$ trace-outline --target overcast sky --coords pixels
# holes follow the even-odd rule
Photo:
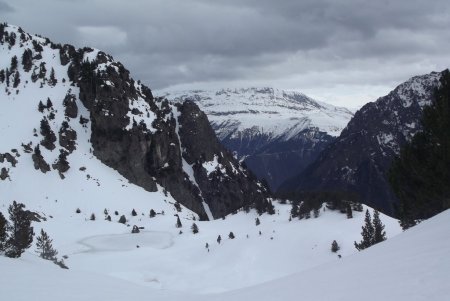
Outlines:
[[[349,107],[358,107],[385,94],[412,76],[446,69],[450,64],[450,0],[444,0],[237,0],[20,0],[0,1],[0,21],[22,26],[26,31],[48,37],[55,42],[70,43],[78,47],[89,46],[99,48],[111,54],[131,71],[134,78],[142,81],[154,90],[169,88],[211,88],[257,86],[268,86],[299,91],[323,101]]]

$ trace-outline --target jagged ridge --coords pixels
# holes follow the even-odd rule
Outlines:
[[[54,44],[50,40],[28,34],[18,27],[2,24],[0,30],[1,54],[0,69],[4,75],[0,77],[0,84],[5,92],[2,104],[10,116],[20,102],[20,113],[30,117],[24,126],[10,128],[15,122],[14,117],[2,118],[2,133],[8,143],[2,144],[2,151],[13,152],[15,160],[27,162],[18,157],[26,153],[36,169],[51,173],[50,164],[63,179],[72,162],[71,154],[78,144],[82,134],[88,138],[86,143],[91,145],[93,154],[105,164],[115,169],[131,182],[151,192],[163,187],[178,201],[198,214],[202,219],[221,217],[242,207],[256,205],[262,212],[270,204],[265,188],[253,178],[218,142],[206,118],[196,105],[188,103],[174,105],[163,99],[155,99],[147,87],[133,80],[124,66],[102,51],[89,48],[77,49],[73,46]],[[6,173],[12,168],[11,164],[0,162]],[[24,153],[16,150],[23,144]],[[195,133],[196,140],[188,138]],[[15,175],[8,178],[13,180]]]
[[[266,180],[272,189],[276,190],[282,182],[305,168],[342,130],[353,115],[350,111],[344,108],[335,107],[315,100],[299,92],[286,91],[265,87],[267,88],[224,89],[217,91],[205,91],[201,90],[185,91],[164,91],[158,92],[176,102],[181,102],[187,99],[194,101],[207,114],[211,124],[222,143],[240,159],[260,178]]]
[[[285,193],[291,191],[303,192],[312,191],[335,191],[356,193],[361,201],[369,205],[382,210],[387,214],[394,215],[396,199],[387,180],[387,174],[393,158],[398,155],[401,147],[416,133],[421,129],[420,120],[424,106],[431,103],[434,92],[438,86],[441,73],[433,72],[429,74],[414,77],[400,85],[387,95],[378,99],[376,102],[368,103],[358,111],[336,141],[329,145],[320,155],[317,160],[302,173],[283,184],[280,190]]]

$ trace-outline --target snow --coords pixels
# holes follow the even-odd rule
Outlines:
[[[13,147],[19,151],[17,167],[3,163],[9,170],[9,178],[0,182],[0,210],[7,216],[7,207],[14,200],[24,203],[28,209],[39,213],[45,220],[33,223],[35,234],[43,229],[50,235],[60,258],[66,254],[65,262],[71,270],[63,270],[52,263],[36,257],[35,244],[18,259],[11,259],[0,256],[0,288],[2,300],[154,300],[297,300],[300,296],[306,300],[442,300],[449,296],[450,243],[447,239],[450,210],[402,234],[397,221],[381,214],[389,240],[358,254],[352,243],[359,240],[364,214],[356,211],[352,220],[340,213],[322,209],[319,218],[289,221],[290,206],[274,202],[276,214],[258,216],[255,211],[242,212],[214,221],[198,221],[198,215],[183,207],[179,213],[174,206],[175,199],[158,186],[157,192],[150,192],[130,183],[117,172],[101,163],[91,152],[90,135],[90,122],[84,128],[76,118],[67,122],[77,133],[77,149],[67,157],[71,166],[62,180],[54,169],[46,174],[34,169],[31,154],[24,152],[20,144],[32,142],[32,148],[43,138],[39,133],[39,121],[50,112],[40,113],[37,109],[39,101],[51,98],[56,118],[49,122],[56,135],[64,118],[63,98],[69,92],[78,96],[79,89],[61,81],[67,75],[67,67],[59,64],[57,52],[44,45],[43,57],[48,60],[47,70],[54,68],[58,82],[55,87],[40,88],[41,79],[34,83],[29,78],[31,74],[23,71],[20,59],[23,50],[17,45],[10,50],[1,45],[0,69],[9,67],[11,55],[18,55],[21,82],[17,90],[10,87],[11,94],[2,93],[0,117],[1,153],[10,152]],[[41,147],[42,154],[50,165],[55,161],[61,148],[59,144],[52,152]],[[342,260],[329,250],[333,239],[340,243]],[[87,118],[90,114],[77,98],[78,113]],[[193,175],[191,166],[183,160],[183,167],[189,178]],[[189,229],[194,222],[199,226],[199,233],[194,235]],[[131,234],[132,225],[142,227],[141,234]],[[122,213],[128,221],[125,225],[117,222]],[[181,229],[175,227],[176,219],[177,214],[183,225]],[[153,219],[149,217],[150,208],[158,213]],[[104,209],[112,218],[111,222],[105,220]],[[230,230],[236,235],[235,239],[227,239]],[[259,226],[254,225],[256,216],[262,221]],[[220,245],[216,241],[219,234],[223,238]],[[33,127],[38,130],[37,137],[33,136]],[[94,221],[89,220],[92,213],[97,217]],[[134,208],[138,216],[130,214]],[[32,49],[30,41],[25,44]],[[5,91],[4,82],[0,90]]]
[[[450,277],[450,243],[447,238],[450,218],[449,210],[399,235],[361,252],[350,252],[339,259],[329,251],[329,240],[325,249],[317,241],[305,239],[304,232],[316,233],[316,237],[324,236],[323,228],[316,229],[317,224],[329,224],[329,230],[340,228],[343,236],[348,235],[346,227],[341,228],[342,224],[352,222],[340,214],[329,212],[315,220],[290,222],[284,225],[295,225],[289,235],[294,240],[301,238],[303,243],[292,249],[277,231],[272,241],[266,236],[245,238],[238,235],[235,240],[229,240],[223,235],[222,245],[209,241],[211,248],[209,253],[199,242],[205,241],[191,234],[178,235],[174,244],[165,249],[166,245],[160,243],[170,241],[170,237],[162,235],[159,241],[155,235],[159,233],[116,235],[106,235],[95,238],[87,238],[90,250],[71,255],[68,259],[70,270],[62,270],[51,263],[40,259],[31,252],[27,252],[19,259],[0,258],[0,265],[5,272],[0,274],[0,288],[4,300],[116,300],[153,300],[284,300],[298,300],[299,296],[307,300],[446,300],[450,292],[448,284]],[[201,222],[199,235],[210,227],[219,230],[221,223],[238,227],[237,221],[244,217],[249,220],[248,216],[243,214],[230,217],[230,221]],[[283,266],[290,265],[293,272],[270,279],[270,274],[278,272],[280,262]],[[330,260],[317,264],[317,254],[327,254]],[[222,289],[237,280],[245,282],[232,289]],[[185,286],[181,292],[173,289],[180,279]],[[271,217],[263,216],[262,226],[270,222]],[[198,287],[209,283],[209,289],[201,291]],[[132,248],[133,243],[141,243],[141,248]],[[358,214],[358,222],[362,222],[362,214]],[[334,237],[344,249],[339,237]],[[169,287],[166,282],[172,277],[172,282]],[[254,282],[253,286],[246,286],[247,282]],[[274,246],[267,249],[261,247],[270,245]],[[286,257],[286,251],[294,256]],[[247,281],[249,276],[254,281]],[[338,219],[343,222],[335,224]],[[74,237],[72,233],[65,234]],[[295,233],[302,233],[296,237]]]
[[[226,174],[225,168],[218,162],[218,158],[217,155],[215,155],[213,160],[211,161],[207,161],[203,163],[203,166],[207,172],[208,177],[210,174],[218,169],[222,171],[222,173]]]
[[[332,136],[338,136],[345,127],[353,115],[349,110],[314,100],[299,92],[287,91],[269,88],[249,88],[247,89],[229,89],[217,91],[204,91],[200,90],[190,91],[157,91],[156,93],[174,101],[182,101],[186,99],[194,100],[207,115],[217,134],[220,139],[243,132],[268,135],[272,139],[281,138],[287,141],[306,129],[315,128]]]

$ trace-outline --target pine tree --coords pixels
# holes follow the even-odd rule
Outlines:
[[[39,101],[38,107],[38,111],[42,113],[43,113],[43,112],[45,108],[44,103],[43,105],[42,101]]]
[[[2,213],[1,211],[0,214],[0,252],[1,252],[5,251],[6,243],[8,236],[7,230],[9,227],[8,222]]]
[[[152,218],[156,216],[156,212],[152,209],[151,209],[149,214],[150,218]]]
[[[49,83],[50,86],[55,86],[57,82],[56,78],[55,77],[55,72],[53,68],[53,66],[51,69]]]
[[[429,218],[440,212],[450,208],[450,90],[450,70],[444,70],[441,75],[440,86],[436,91],[434,99],[429,107],[424,108],[422,119],[422,131],[417,133],[412,139],[410,143],[404,146],[399,157],[395,159],[389,173],[389,182],[399,201],[397,208],[397,213],[400,218],[400,223],[404,230],[415,225],[417,221]]]
[[[290,212],[290,216],[293,218],[294,218],[298,217],[299,213],[299,208],[297,204],[296,203],[292,203],[292,207]]]
[[[182,226],[182,224],[180,220],[179,216],[177,216],[176,228],[181,228]]]
[[[194,222],[191,227],[191,229],[193,234],[197,234],[199,231],[198,227]]]
[[[220,234],[217,239],[217,243],[220,244],[222,239],[221,238]]]
[[[352,209],[350,203],[347,203],[346,206],[346,214],[348,219],[349,219],[353,218],[353,214]]]
[[[256,226],[260,225],[260,221],[258,217],[255,219],[255,222]]]
[[[44,139],[41,141],[41,145],[50,150],[53,150],[55,147],[54,142],[56,141],[56,137],[54,133],[51,129],[48,121],[45,117],[41,120],[40,127],[40,132],[43,137],[44,135]]]
[[[119,221],[117,222],[124,224],[126,223],[126,218],[123,214],[119,219]]]
[[[95,221],[96,217],[94,213],[92,213],[90,217],[91,222],[92,221]]]
[[[134,225],[131,232],[133,234],[140,233],[140,230],[138,226]]]
[[[33,240],[33,227],[31,227],[31,221],[28,212],[24,211],[25,206],[24,204],[13,201],[13,204],[9,206],[8,210],[10,223],[9,228],[9,237],[6,243],[6,256],[13,258],[20,257],[23,252],[28,248],[29,248]]]
[[[13,87],[13,88],[17,88],[20,83],[20,74],[17,70],[14,74]]]
[[[386,240],[386,234],[384,230],[385,226],[382,223],[379,217],[379,213],[376,209],[374,212],[373,220],[373,224],[374,232],[372,244],[376,244],[385,240]]]
[[[16,70],[18,65],[18,61],[17,56],[14,55],[11,59],[10,71],[11,73],[15,71]]]
[[[132,213],[131,211],[132,216],[137,216],[137,212],[134,210],[136,209],[132,209]]]
[[[56,255],[59,253],[53,248],[52,243],[53,241],[43,229],[41,229],[41,234],[37,238],[36,246],[37,252],[41,258],[48,260],[56,260]]]
[[[355,248],[359,251],[360,251],[367,248],[371,246],[373,241],[374,231],[373,225],[372,223],[370,214],[368,209],[366,210],[365,219],[365,224],[362,228],[362,233],[361,231],[362,239],[360,243],[358,243],[354,242]]]
[[[340,248],[337,242],[335,241],[337,240],[333,240],[331,247],[331,251],[335,253],[336,253]]]
[[[229,235],[229,239],[234,239],[235,237],[233,232],[230,232]]]

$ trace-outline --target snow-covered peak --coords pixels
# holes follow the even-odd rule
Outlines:
[[[426,105],[429,105],[431,100],[430,96],[438,84],[439,80],[442,74],[438,72],[430,72],[432,73],[419,76],[415,76],[400,85],[393,91],[402,101],[405,107],[409,107],[413,103],[414,99],[417,99],[418,104],[422,107]]]
[[[220,139],[246,131],[255,134],[264,134],[272,138],[282,138],[286,140],[293,138],[299,133],[306,129],[315,128],[332,136],[338,136],[353,115],[349,110],[317,101],[299,92],[282,90],[266,87],[260,88],[223,89],[216,91],[199,90],[183,91],[162,91],[158,94],[171,100],[179,102],[186,100],[191,100],[197,103],[207,114]]]

